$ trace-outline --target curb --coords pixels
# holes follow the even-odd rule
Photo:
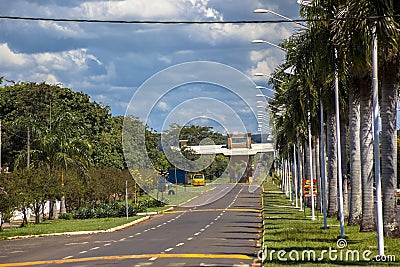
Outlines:
[[[55,233],[45,234],[31,235],[19,236],[7,237],[6,240],[21,239],[33,238],[40,237],[57,236],[74,235],[82,235],[91,234],[108,233],[118,231],[132,226],[138,224],[142,222],[150,219],[152,215],[162,214],[163,213],[167,211],[170,211],[174,209],[174,207],[171,207],[167,209],[162,211],[157,212],[139,213],[136,215],[146,215],[146,216],[125,224],[119,226],[104,230],[97,230],[83,231],[69,232]]]

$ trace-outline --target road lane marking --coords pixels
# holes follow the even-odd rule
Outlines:
[[[82,251],[78,253],[83,254],[84,254],[88,252],[86,251]]]
[[[203,228],[199,231],[202,232],[206,230]]]
[[[173,250],[175,248],[169,247],[171,248],[165,249],[165,252],[168,252]]]
[[[178,211],[180,210],[164,212],[164,214],[184,213],[189,212],[212,212],[224,211],[228,211],[247,212],[251,212],[258,213],[262,211],[260,209],[244,208],[231,208],[232,204],[227,207],[228,208],[210,209],[206,209],[190,210]],[[173,220],[172,218],[171,220]]]
[[[210,227],[210,223],[209,225],[206,225],[205,227],[206,229]]]
[[[94,247],[89,250],[96,250],[100,248],[101,247]]]
[[[67,256],[62,259],[69,259],[73,257],[74,256]]]
[[[141,235],[141,233],[136,233],[135,236]]]
[[[182,242],[180,244],[179,242],[176,246],[177,247],[179,247],[185,244]]]
[[[122,241],[126,240],[126,238],[122,238],[118,241]]]
[[[69,243],[65,244],[66,246],[75,245],[87,244],[90,242],[77,242],[75,243]]]
[[[189,240],[189,241],[193,239],[193,237],[190,237],[186,239]]]
[[[199,232],[198,232],[193,235],[197,236],[201,233]]]
[[[110,243],[106,243],[108,244],[104,244],[104,246],[110,246],[112,244]]]
[[[154,261],[158,258],[157,257],[153,257],[148,260],[150,261]]]
[[[133,266],[136,267],[148,266],[152,265],[152,263],[146,262],[143,262],[139,263]]]
[[[88,257],[84,258],[75,258],[55,260],[32,261],[22,262],[8,263],[0,264],[0,267],[23,266],[45,265],[48,264],[57,264],[72,263],[96,261],[110,261],[132,259],[160,258],[181,258],[214,259],[232,259],[249,260],[253,260],[253,258],[247,255],[241,254],[163,254],[139,254],[131,255],[109,256]]]

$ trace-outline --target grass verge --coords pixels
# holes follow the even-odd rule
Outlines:
[[[333,218],[328,218],[328,229],[320,229],[323,225],[323,218],[320,213],[316,221],[310,220],[310,208],[306,209],[307,215],[294,208],[284,194],[280,192],[276,185],[265,182],[264,187],[263,201],[264,237],[264,266],[282,266],[286,265],[309,266],[399,266],[400,258],[400,239],[393,239],[385,238],[385,255],[389,258],[391,262],[377,262],[372,259],[377,253],[377,236],[376,232],[360,232],[358,226],[349,226],[345,225],[345,232],[347,245],[344,247],[338,247],[338,235],[340,234],[339,221]]]
[[[145,216],[135,216],[127,218],[100,218],[96,219],[74,220],[49,220],[36,224],[31,223],[24,227],[14,227],[4,230],[0,232],[0,239],[4,239],[15,236],[19,236],[36,235],[58,233],[69,232],[84,231],[105,230],[125,224],[131,222]]]

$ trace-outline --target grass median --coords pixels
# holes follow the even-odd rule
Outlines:
[[[266,182],[264,185],[263,204],[264,234],[264,266],[281,266],[285,265],[310,266],[399,266],[400,258],[400,239],[393,239],[385,238],[385,258],[374,258],[377,253],[377,236],[376,232],[360,232],[358,226],[349,226],[345,225],[345,231],[346,239],[338,241],[338,236],[340,233],[339,221],[334,218],[328,218],[328,229],[322,229],[323,223],[323,218],[320,213],[317,220],[310,220],[310,209],[306,208],[306,215],[302,212],[292,206],[290,200],[272,183]],[[378,261],[376,260],[386,260],[386,262]]]
[[[0,232],[0,239],[5,239],[10,237],[19,236],[39,235],[48,234],[60,233],[67,232],[88,231],[105,230],[120,226],[127,223],[132,222],[145,216],[133,216],[128,218],[108,218],[86,219],[82,220],[78,219],[72,220],[47,220],[38,224],[31,223],[23,227],[14,227],[6,229]]]

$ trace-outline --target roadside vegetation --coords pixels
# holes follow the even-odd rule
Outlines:
[[[188,140],[188,145],[198,145],[201,140],[208,138],[217,144],[225,143],[225,137],[213,131],[212,127],[171,125],[169,130],[159,133],[145,125],[137,118],[132,117],[112,116],[109,107],[90,100],[89,95],[56,85],[42,83],[6,81],[0,78],[1,161],[0,180],[0,232],[3,222],[8,222],[16,210],[22,213],[24,218],[21,226],[29,226],[28,212],[33,212],[36,224],[60,218],[67,219],[79,219],[117,217],[125,215],[125,197],[127,196],[130,204],[128,210],[131,215],[151,209],[162,209],[164,205],[160,200],[152,198],[146,194],[157,188],[156,180],[169,170],[175,169],[168,160],[160,143],[161,135],[171,141],[170,145],[176,145],[178,141],[168,137],[173,136]],[[218,155],[211,165],[203,173],[208,177],[218,177],[226,169],[227,159]],[[141,149],[142,145],[133,141],[122,144],[123,127],[124,123],[131,136],[137,136],[145,132],[145,150]],[[199,158],[192,151],[182,148],[181,152],[187,159],[194,161]],[[177,203],[190,198],[189,194],[180,194]],[[59,214],[56,206],[57,201],[61,205]],[[150,168],[148,160],[149,158],[154,168]],[[138,168],[128,170],[127,165]],[[138,183],[138,178],[147,183]],[[135,163],[127,164],[126,159]]]
[[[263,203],[263,218],[264,222],[263,231],[264,248],[265,254],[264,266],[285,266],[290,265],[301,266],[398,266],[400,259],[400,243],[398,239],[389,238],[385,238],[385,254],[393,262],[377,262],[364,260],[362,254],[367,251],[372,251],[366,257],[371,260],[378,252],[376,242],[377,236],[376,232],[360,232],[358,226],[346,226],[346,239],[347,245],[341,249],[338,246],[339,224],[336,218],[328,218],[328,229],[322,229],[323,223],[323,219],[322,214],[318,214],[318,218],[314,221],[310,219],[310,208],[306,208],[306,215],[298,209],[294,207],[284,193],[282,193],[277,185],[272,183],[270,178],[270,181],[264,183]],[[315,251],[315,261],[313,256],[308,254],[309,251]],[[277,252],[281,250],[285,252],[280,252],[282,260],[279,260]],[[359,254],[359,260],[357,258],[354,251]],[[301,255],[304,251],[304,261]],[[329,256],[329,250],[331,250],[331,256]],[[323,249],[327,252],[322,253]],[[291,257],[297,260],[291,260]]]

